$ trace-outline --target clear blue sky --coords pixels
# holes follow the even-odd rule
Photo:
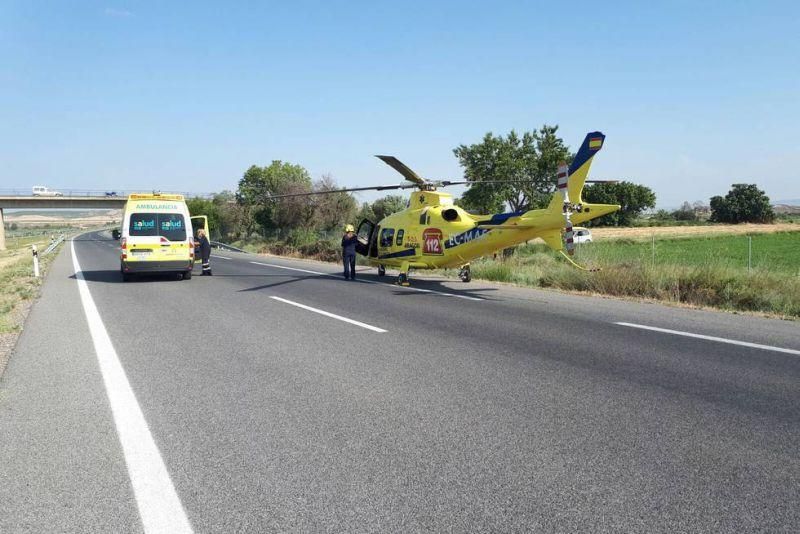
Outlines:
[[[191,190],[203,192],[234,188],[246,167],[279,159],[303,165],[317,178],[327,172],[345,186],[397,183],[399,176],[371,155],[393,153],[425,177],[453,179],[463,175],[451,150],[462,143],[478,142],[488,130],[500,135],[554,123],[574,151],[587,131],[601,130],[608,136],[603,152],[595,159],[593,177],[629,179],[654,189],[661,207],[726,193],[734,182],[757,183],[773,200],[800,198],[800,5],[796,2],[441,2],[132,2],[0,2],[0,189],[44,184],[54,188]]]

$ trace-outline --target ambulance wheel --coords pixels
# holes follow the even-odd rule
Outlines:
[[[378,268],[378,276],[385,276],[386,272],[385,266],[381,265],[379,265]]]
[[[192,271],[190,270],[183,273],[183,280],[191,280],[192,276]]]
[[[407,286],[409,285],[408,278],[407,274],[403,273],[399,273],[397,281],[397,285],[403,286]]]

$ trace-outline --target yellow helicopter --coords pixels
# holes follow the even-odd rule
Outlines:
[[[377,223],[366,219],[361,221],[356,232],[358,240],[356,251],[367,259],[370,265],[377,266],[379,275],[384,276],[388,266],[399,270],[397,284],[408,285],[409,270],[416,269],[460,268],[459,277],[464,282],[470,282],[470,261],[536,238],[541,238],[553,250],[559,252],[576,267],[582,268],[569,257],[574,254],[573,226],[619,210],[619,205],[583,203],[581,195],[587,177],[593,156],[602,148],[605,137],[601,132],[590,132],[585,138],[571,165],[563,163],[559,166],[557,188],[547,208],[489,215],[474,215],[455,205],[451,194],[439,191],[440,187],[472,183],[464,181],[431,181],[422,178],[393,156],[376,156],[403,175],[409,182],[400,185],[343,189],[332,191],[284,195],[277,195],[271,198],[316,194],[373,190],[403,189],[418,188],[412,193],[407,208],[386,217]]]

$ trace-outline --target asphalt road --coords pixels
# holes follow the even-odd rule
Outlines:
[[[100,234],[87,234],[74,242],[77,258],[98,313],[177,498],[177,506],[165,496],[162,508],[175,517],[183,514],[196,532],[524,532],[797,532],[800,528],[800,324],[792,322],[499,286],[417,278],[410,289],[395,287],[369,270],[356,282],[343,281],[333,265],[219,252],[211,259],[215,276],[176,281],[165,277],[120,282],[117,243]],[[155,459],[124,446],[133,426],[112,398],[125,388],[109,380],[104,354],[84,312],[69,246],[54,264],[0,384],[0,532],[156,532],[136,470]]]

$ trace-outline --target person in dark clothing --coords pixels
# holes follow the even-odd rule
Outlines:
[[[199,229],[197,235],[197,239],[199,243],[199,248],[202,265],[202,276],[211,276],[212,272],[210,266],[210,258],[211,246],[204,229]]]
[[[344,266],[344,278],[347,280],[355,280],[356,246],[357,242],[357,238],[355,234],[353,225],[348,224],[345,228],[345,233],[342,239],[342,254]]]

